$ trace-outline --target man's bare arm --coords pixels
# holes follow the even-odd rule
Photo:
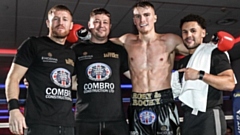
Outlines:
[[[72,90],[76,91],[77,89],[77,84],[78,86],[77,82],[77,78],[75,74],[73,77],[72,75]]]
[[[123,46],[124,44],[118,39],[120,38],[110,38],[109,40],[116,44]]]
[[[222,72],[217,75],[213,75],[211,74],[205,73],[202,80],[213,87],[220,90],[225,91],[231,91],[233,90],[235,86],[234,75],[232,69],[229,69]],[[186,73],[185,74],[185,80],[198,80],[199,76],[199,71],[191,68],[184,68],[177,71],[182,72]]]
[[[111,38],[109,40],[116,44],[124,46],[124,45],[126,42],[127,37],[132,34],[125,34],[119,37]]]
[[[6,95],[7,101],[13,100],[11,101],[17,100],[19,99],[19,95],[20,91],[19,86],[20,81],[28,69],[28,68],[22,66],[17,64],[13,63],[7,76],[6,83],[5,81],[6,89]],[[23,128],[27,128],[24,116],[23,115],[18,108],[15,109],[14,107],[13,109],[9,111],[9,128],[12,133],[17,134],[23,134]],[[14,104],[19,104],[15,102]]]
[[[225,91],[231,91],[233,90],[235,86],[234,75],[232,70],[230,69],[228,70],[226,70],[218,74],[217,76],[210,74],[205,73],[204,78],[203,76],[203,81],[217,89]]]
[[[185,56],[189,54],[189,50],[187,49],[183,43],[182,39],[178,35],[169,33],[168,35],[167,33],[168,44],[173,45],[174,49],[177,55],[178,54],[185,55]]]
[[[7,76],[6,83],[5,81],[6,87],[6,97],[8,102],[11,99],[18,99],[19,97],[19,91],[20,93],[19,85],[20,81],[26,72],[28,68],[21,66],[17,64],[13,63]]]
[[[183,43],[181,43],[177,45],[175,49],[176,53],[180,54],[185,56],[189,54],[189,50],[187,49]]]

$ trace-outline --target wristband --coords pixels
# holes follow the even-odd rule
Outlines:
[[[202,80],[203,80],[203,76],[205,75],[205,71],[200,70],[199,73],[199,78],[197,79]]]
[[[8,110],[10,111],[14,109],[19,109],[19,103],[17,99],[10,99],[8,102]]]

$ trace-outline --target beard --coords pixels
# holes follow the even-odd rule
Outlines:
[[[193,45],[189,46],[187,42],[188,41],[184,41],[189,39],[188,38],[183,41],[186,48],[189,49],[195,49],[202,43],[196,43],[196,42],[193,38],[194,42]]]
[[[58,27],[65,28],[64,26],[60,25],[59,25],[54,28],[52,30],[53,37],[61,39],[63,39],[67,37],[69,33],[69,30],[68,30],[64,29],[66,30],[62,32],[61,30],[59,33],[58,28]],[[56,28],[56,29],[55,30],[55,28]]]
[[[185,42],[184,44],[187,49],[195,49],[201,44],[195,44],[192,46],[188,46]]]
[[[61,39],[63,39],[67,37],[69,33],[68,31],[62,32],[64,33],[58,33],[60,32],[53,31],[53,37]]]

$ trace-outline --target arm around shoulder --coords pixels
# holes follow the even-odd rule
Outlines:
[[[124,46],[124,43],[125,45],[127,38],[132,34],[125,34],[121,36],[120,37],[110,38],[110,42],[111,41],[116,44]]]
[[[185,46],[180,36],[179,36],[175,34],[169,34],[169,37],[172,37],[170,38],[171,40],[169,41],[173,43],[171,44],[173,44],[175,48],[175,52],[178,54],[184,55],[185,56],[189,54],[189,51]]]

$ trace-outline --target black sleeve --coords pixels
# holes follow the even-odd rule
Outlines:
[[[17,64],[21,65],[25,67],[29,67],[32,63],[34,58],[37,56],[36,45],[34,45],[32,41],[33,39],[31,38],[26,39],[22,44],[21,44],[17,50],[17,53],[15,57],[14,58],[13,62]]]
[[[218,49],[214,49],[216,50],[213,50],[212,55],[212,62],[211,67],[212,65],[211,69],[211,71],[213,67],[214,71],[213,73],[217,74],[216,75],[226,70],[231,69],[231,64],[230,66],[229,60],[227,56],[224,52],[218,50]]]
[[[231,61],[236,61],[234,60],[240,59],[240,53],[239,55],[240,49],[240,43],[238,43],[234,45],[232,49],[228,51],[230,58]]]

